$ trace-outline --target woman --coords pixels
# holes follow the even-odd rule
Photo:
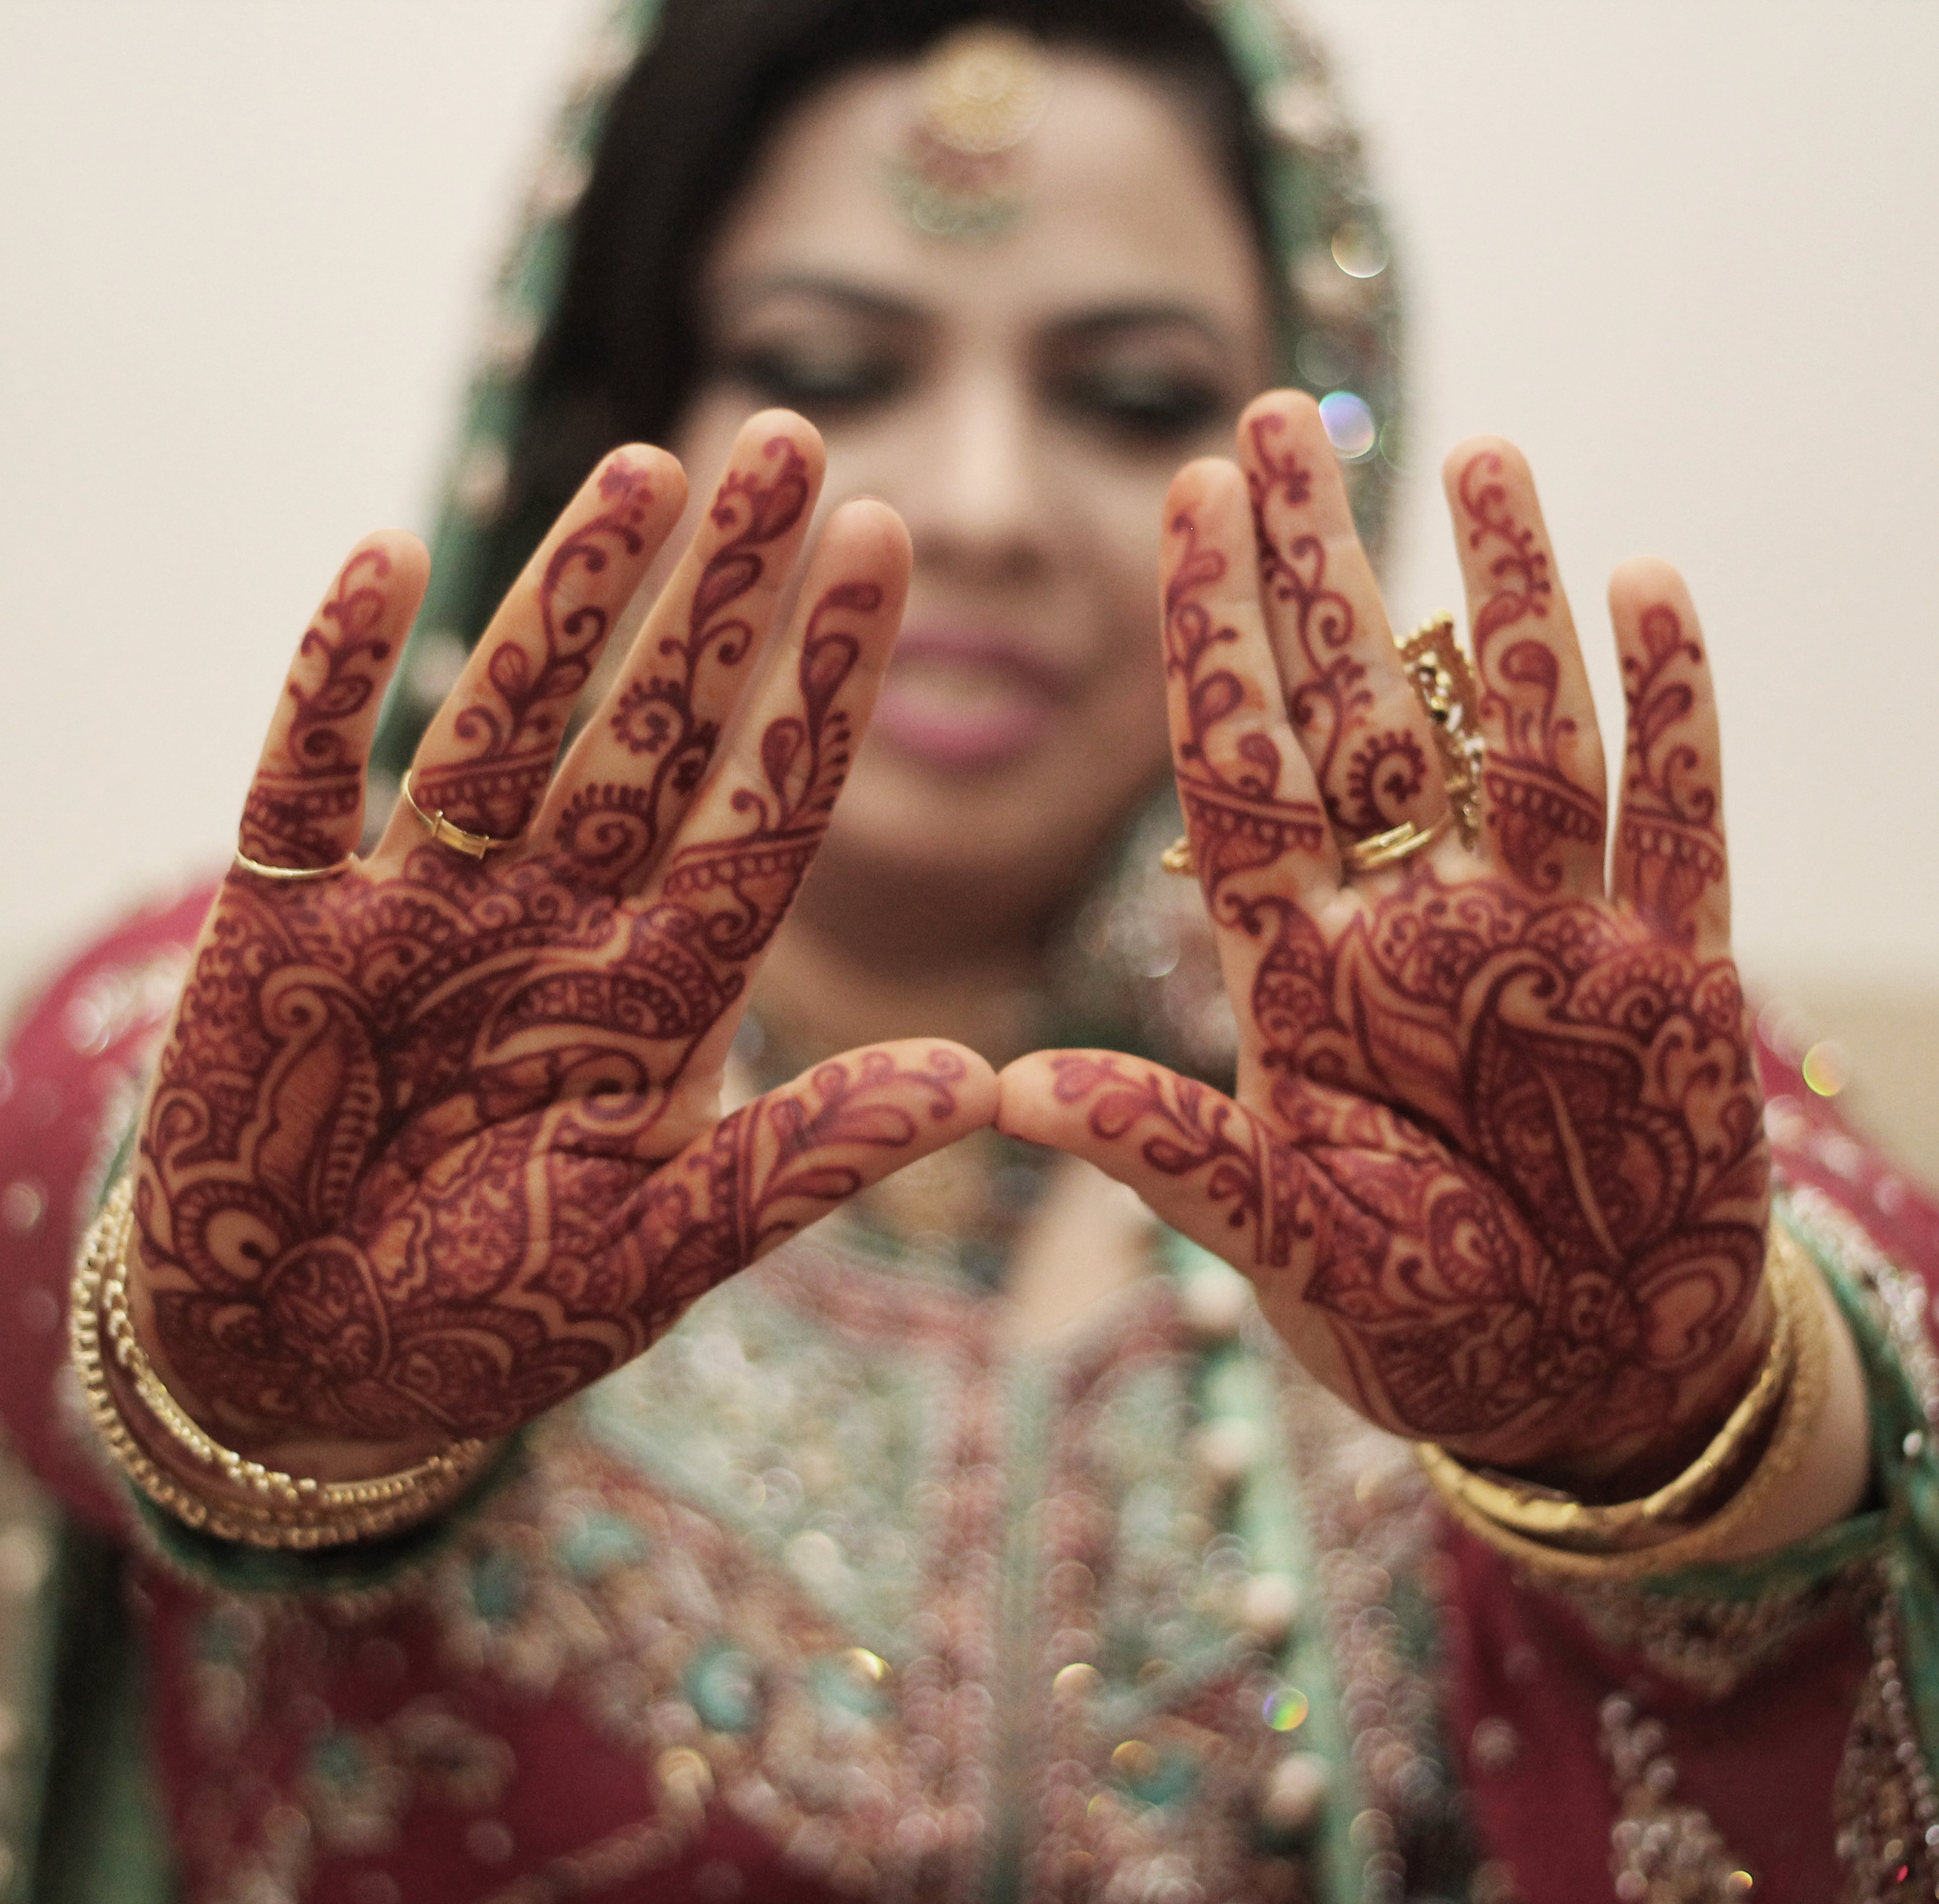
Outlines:
[[[1165,4],[722,6],[676,5],[612,103],[529,388],[488,381],[455,553],[420,623],[436,635],[510,591],[419,736],[391,731],[402,797],[361,858],[364,757],[426,580],[422,551],[391,535],[355,550],[301,644],[220,893],[85,960],[21,1031],[8,1137],[65,1199],[114,1183],[75,1289],[83,1424],[45,1419],[46,1341],[12,1343],[14,1432],[131,1558],[164,1853],[194,1897],[1008,1896],[1157,1897],[1892,1896],[1932,1887],[1921,1726],[1929,1628],[1922,1299],[1820,1184],[1773,1223],[1755,1060],[1729,962],[1715,720],[1694,610],[1661,564],[1627,566],[1611,593],[1631,708],[1609,893],[1598,733],[1529,474],[1505,444],[1463,445],[1448,465],[1480,677],[1469,734],[1451,663],[1420,693],[1393,647],[1319,408],[1266,384],[1288,337],[1378,370],[1378,309],[1333,334],[1282,303],[1272,182],[1242,108],[1270,78],[1257,16]],[[1167,770],[1163,708],[1212,951],[1135,891],[1153,863],[1137,823]],[[53,1801],[54,1878],[85,1872],[59,1811],[129,1776],[127,1680],[102,1675]],[[89,1101],[146,1028],[130,966],[200,931],[142,1105]],[[71,1238],[51,1223],[15,1269],[25,1294],[65,1288]],[[1213,955],[1234,1004],[1228,1099],[1202,970]],[[1098,973],[1128,949],[1162,984]]]

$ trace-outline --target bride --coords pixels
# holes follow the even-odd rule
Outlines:
[[[69,1513],[70,1604],[53,1611],[49,1777],[22,1840],[48,1893],[252,1899],[970,1897],[1648,1899],[1929,1895],[1939,1816],[1923,1752],[1933,1624],[1923,1288],[1761,1114],[1794,1088],[1754,1043],[1730,958],[1719,744],[1701,626],[1673,570],[1626,564],[1609,593],[1627,714],[1613,778],[1528,466],[1499,439],[1460,444],[1446,465],[1472,666],[1441,628],[1398,644],[1374,575],[1394,316],[1379,279],[1344,270],[1378,226],[1310,47],[1250,4],[671,0],[616,29],[565,118],[553,183],[516,246],[436,555],[389,532],[352,550],[298,645],[220,886],[85,953],[18,1031],[0,1147],[89,1229],[46,1223],[5,1258],[17,1299],[58,1298],[78,1380],[62,1404],[53,1338],[17,1335],[3,1385],[10,1430]],[[78,1050],[75,1001],[141,998],[132,974],[192,944],[166,1025],[128,1004]]]

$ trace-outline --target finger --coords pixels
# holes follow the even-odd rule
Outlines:
[[[1499,438],[1475,437],[1457,446],[1444,464],[1444,483],[1455,527],[1469,610],[1487,754],[1483,778],[1483,852],[1537,893],[1599,894],[1602,890],[1606,810],[1606,772],[1593,700],[1568,602],[1555,575],[1552,555],[1528,465],[1517,449]]]
[[[1357,841],[1411,821],[1425,828],[1440,819],[1447,804],[1433,729],[1402,668],[1374,573],[1357,537],[1339,467],[1314,401],[1302,393],[1281,391],[1259,399],[1240,420],[1240,449],[1255,519],[1262,597],[1293,727],[1310,759],[1331,821],[1343,841]]]
[[[315,869],[333,865],[352,853],[361,836],[367,761],[382,698],[427,584],[428,557],[416,538],[400,532],[382,532],[366,538],[352,552],[302,638],[279,702],[245,806],[238,839],[241,853],[263,865],[286,869]]]
[[[631,445],[607,456],[569,504],[510,590],[420,744],[410,772],[410,791],[419,808],[470,833],[508,842],[522,835],[551,772],[566,720],[608,635],[684,506],[686,481],[677,463],[662,450]],[[422,825],[401,800],[383,842],[385,851],[422,842]]]
[[[1176,778],[1194,861],[1212,917],[1227,941],[1251,899],[1265,889],[1320,903],[1338,889],[1341,863],[1310,767],[1288,720],[1259,598],[1252,513],[1240,472],[1224,461],[1207,459],[1188,465],[1173,481],[1167,496],[1161,562],[1167,705]]]
[[[1106,1050],[1039,1052],[1011,1063],[1000,1075],[995,1123],[1006,1135],[1055,1148],[1085,1159],[1136,1192],[1163,1222],[1248,1273],[1267,1266],[1284,1266],[1291,1244],[1289,1211],[1276,1165],[1274,1141],[1266,1126],[1231,1098],[1154,1063]]]
[[[788,632],[735,714],[713,772],[684,817],[658,867],[631,905],[654,929],[664,982],[677,987],[711,1025],[696,1046],[688,1069],[702,1076],[723,1058],[735,1016],[726,1009],[752,977],[817,852],[872,709],[900,621],[912,560],[909,537],[899,516],[879,501],[847,503],[831,517],[808,568]]]
[[[1613,897],[1663,933],[1709,957],[1723,957],[1729,949],[1730,901],[1721,796],[1721,748],[1714,692],[1700,629],[1687,586],[1676,570],[1658,559],[1640,559],[1622,565],[1612,577],[1609,593],[1627,709],[1627,736],[1612,882]]]
[[[991,1067],[973,1051],[938,1040],[911,1040],[863,1048],[831,1059],[737,1110],[674,1157],[650,1182],[638,1229],[644,1267],[635,1310],[649,1340],[662,1333],[698,1296],[884,1177],[991,1123],[997,1108],[997,1083]]]
[[[787,412],[766,411],[744,426],[699,530],[639,634],[616,683],[566,760],[538,823],[537,836],[572,858],[589,876],[621,886],[651,864],[701,784],[735,698],[744,689],[808,531],[826,462],[819,436],[808,423]]]

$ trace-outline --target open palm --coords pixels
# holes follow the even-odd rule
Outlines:
[[[203,1422],[252,1449],[400,1452],[513,1428],[640,1352],[699,1294],[869,1180],[988,1120],[994,1082],[980,1059],[936,1040],[851,1053],[723,1120],[721,1070],[751,978],[825,831],[898,620],[909,558],[901,525],[878,504],[849,504],[830,521],[784,636],[768,638],[820,484],[820,441],[799,419],[772,413],[749,425],[696,538],[596,714],[554,774],[564,727],[613,626],[683,508],[684,478],[661,452],[620,450],[595,472],[516,584],[423,742],[399,808],[372,855],[316,880],[278,879],[238,864],[204,928],[142,1128],[136,1208],[138,1318],[183,1399]],[[391,535],[355,551],[300,647],[247,805],[241,847],[260,868],[332,867],[356,842],[376,706],[424,585],[422,550]]]
[[[1505,443],[1472,442],[1450,457],[1447,478],[1469,597],[1487,757],[1474,849],[1452,831],[1390,867],[1350,874],[1342,846],[1444,818],[1449,803],[1434,731],[1405,674],[1315,407],[1282,395],[1256,404],[1240,428],[1242,467],[1202,462],[1180,474],[1167,510],[1164,636],[1178,787],[1241,1036],[1235,1100],[1143,1061],[1097,1051],[1037,1053],[1003,1074],[1004,1128],[1085,1155],[1136,1188],[1160,1215],[1252,1275],[1267,1315],[1316,1373],[1375,1421],[1497,1464],[1610,1473],[1712,1419],[1759,1353],[1768,1170],[1744,1001],[1730,962],[1715,710],[1697,622],[1679,577],[1660,562],[1626,565],[1610,594],[1630,715],[1621,802],[1606,886],[1604,764],[1587,681],[1525,464]]]

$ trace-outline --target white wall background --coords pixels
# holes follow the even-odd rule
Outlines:
[[[1741,946],[1754,973],[1939,992],[1939,817],[1926,776],[1939,699],[1939,10],[1925,0],[1312,0],[1395,209],[1414,309],[1415,445],[1392,590],[1399,620],[1456,598],[1435,470],[1446,445],[1472,429],[1499,429],[1530,451],[1578,616],[1596,632],[1604,706],[1621,705],[1600,638],[1603,578],[1625,553],[1667,553],[1691,574],[1721,678]],[[145,884],[219,864],[288,648],[345,546],[369,526],[425,523],[478,295],[588,0],[0,0],[0,810],[8,817],[0,977],[18,973]]]

